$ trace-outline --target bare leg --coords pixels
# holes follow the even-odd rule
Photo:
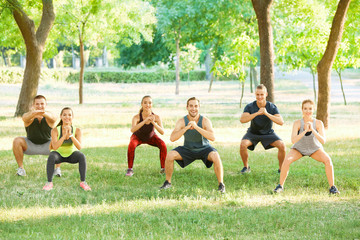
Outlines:
[[[252,145],[251,141],[246,139],[245,139],[241,141],[240,148],[240,155],[244,165],[244,167],[248,168],[248,150],[247,148]]]
[[[182,160],[181,156],[180,155],[177,151],[171,150],[167,155],[165,161],[165,168],[166,180],[170,183],[171,183],[171,179],[173,174],[174,168],[174,161],[177,160]]]
[[[269,145],[276,147],[277,149],[278,147],[278,157],[279,165],[279,169],[282,170],[282,165],[285,158],[286,152],[286,148],[284,142],[282,140],[278,140]]]
[[[298,151],[294,149],[290,149],[290,152],[286,155],[285,160],[284,160],[281,168],[280,179],[280,185],[283,186],[288,175],[289,170],[291,163],[295,162],[296,161],[302,157],[302,154]]]
[[[219,183],[223,183],[223,168],[221,160],[219,155],[218,152],[214,151],[208,154],[208,160],[213,162],[214,166],[214,170],[218,181]]]
[[[318,150],[310,156],[312,158],[316,160],[325,164],[325,170],[328,182],[330,187],[334,185],[334,176],[333,165],[330,156],[322,149],[320,149]]]
[[[28,150],[27,149],[27,145],[25,139],[21,137],[16,137],[13,141],[13,153],[17,162],[18,166],[21,168],[23,168],[23,161],[24,151]]]

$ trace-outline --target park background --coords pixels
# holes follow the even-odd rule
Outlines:
[[[0,134],[0,239],[161,239],[360,239],[359,195],[360,117],[359,24],[359,1],[266,1],[273,33],[271,53],[268,57],[261,51],[258,21],[254,9],[257,1],[98,1],[54,1],[55,20],[48,22],[46,46],[42,38],[33,39],[25,34],[21,35],[15,19],[20,19],[16,12],[24,11],[22,15],[34,20],[33,34],[40,36],[42,8],[48,8],[51,1],[5,1],[1,2],[0,24],[2,57],[0,61]],[[301,101],[309,97],[320,104],[324,87],[320,61],[327,55],[332,33],[342,35],[327,69],[332,73],[325,82],[331,86],[326,93],[330,97],[325,101],[327,117],[322,120],[327,124],[325,149],[332,157],[335,173],[335,183],[341,192],[340,196],[330,196],[323,165],[307,157],[293,164],[283,194],[275,195],[271,193],[278,181],[276,150],[264,151],[260,145],[250,156],[251,173],[247,175],[238,174],[242,167],[239,151],[239,142],[249,126],[238,121],[245,104],[254,100],[254,86],[260,82],[272,89],[271,96],[285,120],[284,126],[275,126],[275,130],[290,148],[292,122],[301,117]],[[216,138],[213,144],[218,150],[223,161],[227,194],[221,195],[216,191],[217,183],[213,169],[206,169],[199,161],[184,169],[176,166],[173,179],[173,187],[167,191],[158,191],[165,178],[159,172],[158,149],[147,146],[137,147],[133,177],[125,178],[127,145],[131,134],[131,117],[139,111],[141,97],[148,94],[153,97],[154,111],[162,117],[165,133],[162,138],[170,149],[183,143],[181,139],[171,144],[169,137],[177,119],[186,114],[186,99],[196,95],[201,101],[201,113],[212,120]],[[46,156],[25,156],[24,162],[28,177],[20,178],[14,174],[17,168],[11,149],[13,138],[26,134],[21,118],[16,117],[29,108],[28,104],[35,93],[44,94],[48,100],[48,109],[58,115],[64,106],[73,107],[75,116],[74,123],[83,130],[84,151],[88,162],[87,181],[94,191],[85,193],[80,189],[77,166],[62,164],[63,177],[54,179],[54,190],[46,193],[41,189],[46,180]],[[344,17],[343,30],[336,29],[334,17],[346,2],[350,3]]]

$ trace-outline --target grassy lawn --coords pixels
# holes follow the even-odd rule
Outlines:
[[[283,194],[273,195],[272,191],[279,181],[277,150],[264,151],[260,144],[250,155],[251,174],[239,175],[242,165],[239,153],[239,142],[250,124],[240,125],[239,118],[246,103],[255,99],[247,87],[242,108],[239,108],[240,91],[238,82],[216,82],[211,93],[207,92],[208,82],[181,83],[180,95],[174,96],[175,87],[173,83],[153,84],[85,84],[85,105],[77,105],[77,85],[58,83],[45,83],[38,92],[48,97],[48,110],[58,114],[63,107],[70,106],[74,111],[74,125],[82,128],[84,150],[88,162],[87,181],[93,190],[85,193],[79,186],[78,165],[62,164],[62,178],[54,178],[54,190],[45,193],[42,188],[46,181],[46,156],[25,156],[24,161],[27,177],[15,176],[17,166],[11,150],[12,138],[26,134],[21,119],[12,117],[21,85],[0,85],[0,239],[360,239],[360,137],[360,102],[353,102],[345,106],[341,104],[341,99],[332,103],[330,127],[326,132],[327,142],[324,147],[332,158],[335,172],[335,183],[341,192],[340,196],[329,196],[327,182],[323,165],[307,157],[292,164]],[[217,148],[224,164],[224,181],[226,185],[226,194],[222,195],[217,192],[217,183],[213,168],[207,170],[199,160],[183,170],[176,164],[172,181],[173,187],[165,191],[158,190],[166,178],[159,174],[160,166],[158,149],[146,145],[137,147],[133,178],[125,177],[127,145],[130,137],[131,118],[139,109],[141,97],[150,93],[154,102],[154,111],[161,116],[166,130],[162,139],[166,142],[169,151],[183,142],[182,138],[173,144],[168,139],[178,118],[186,114],[185,103],[190,96],[198,96],[201,101],[201,112],[212,120],[216,136],[213,146]],[[282,80],[277,82],[276,103],[286,122],[283,126],[275,126],[275,130],[289,148],[292,122],[300,117],[300,102],[306,98],[312,98],[312,89],[308,89],[299,82]]]

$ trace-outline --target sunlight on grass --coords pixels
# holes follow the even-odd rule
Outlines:
[[[77,207],[67,206],[45,207],[32,207],[7,209],[1,208],[0,211],[0,222],[11,222],[29,219],[41,219],[56,216],[60,216],[109,214],[119,212],[128,213],[141,212],[153,210],[165,209],[171,207],[177,207],[183,211],[187,211],[193,209],[199,209],[211,207],[214,211],[223,206],[227,206],[245,208],[252,208],[293,203],[304,203],[309,202],[316,203],[330,203],[357,200],[353,197],[330,197],[324,194],[308,195],[301,195],[285,196],[281,195],[255,196],[248,196],[247,194],[240,196],[233,196],[233,194],[229,194],[222,196],[215,196],[219,194],[216,192],[212,199],[202,198],[201,196],[196,199],[186,197],[182,200],[168,199],[135,200],[129,201],[121,201],[111,204],[106,203],[106,199],[104,199],[102,203],[95,205],[89,205],[85,204]],[[43,193],[47,195],[52,193]]]

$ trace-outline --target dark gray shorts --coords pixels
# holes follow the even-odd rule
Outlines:
[[[24,153],[24,154],[29,155],[49,155],[50,153],[50,152],[49,148],[51,140],[43,144],[35,144],[28,139],[27,137],[22,137],[24,138],[27,145],[27,149]]]
[[[172,150],[179,153],[183,160],[176,160],[177,163],[183,168],[190,164],[194,161],[198,159],[202,160],[206,167],[209,168],[212,166],[213,162],[208,160],[208,154],[214,151],[218,152],[217,151],[217,150],[211,146],[209,146],[200,151],[195,151],[189,150],[189,149],[182,146],[179,146]]]
[[[266,151],[267,150],[273,148],[273,146],[269,145],[276,141],[282,139],[275,133],[273,133],[265,135],[260,135],[254,134],[249,131],[243,136],[242,140],[246,139],[251,141],[252,143],[252,145],[247,148],[252,151],[253,151],[258,143],[261,142],[261,143]]]

